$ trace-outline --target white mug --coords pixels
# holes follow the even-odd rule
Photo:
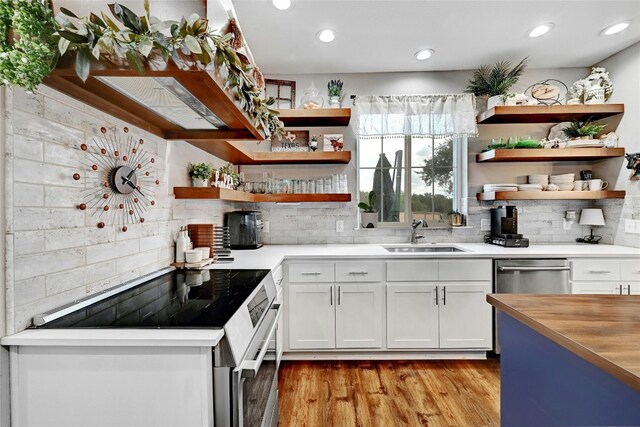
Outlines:
[[[574,182],[574,186],[573,190],[576,191],[583,191],[584,187],[585,181],[581,180],[577,180],[575,181]]]
[[[609,183],[600,179],[590,179],[592,180],[588,180],[589,186],[589,190],[592,191],[601,191],[607,188],[608,184]]]

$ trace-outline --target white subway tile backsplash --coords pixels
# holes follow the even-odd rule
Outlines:
[[[41,230],[37,231],[16,231],[13,236],[14,242],[14,250],[16,255],[22,255],[36,253],[45,251],[45,231]]]
[[[96,227],[84,227],[82,228],[45,230],[45,249],[48,251],[53,251],[61,249],[90,246],[106,243],[114,240],[115,231],[114,227],[105,227],[103,230]]]
[[[87,281],[92,282],[106,279],[116,274],[116,261],[109,261],[85,266],[78,268],[57,273],[49,274],[46,277],[46,296],[52,296],[76,288],[85,286]]]
[[[22,183],[14,183],[14,206],[21,207],[39,207],[44,206],[44,188],[42,185],[38,185]]]
[[[16,306],[24,305],[36,301],[45,297],[45,276],[39,276],[37,277],[15,282],[14,287],[14,295]]]
[[[36,230],[43,230],[61,228],[81,227],[84,226],[84,213],[75,208],[68,209],[58,208],[38,208],[16,207],[15,210],[14,227],[15,231]]]
[[[14,135],[14,157],[19,158],[37,161],[43,161],[44,157],[44,149],[42,140],[21,135]]]
[[[131,240],[112,242],[98,245],[94,245],[87,248],[87,263],[91,264],[113,259],[124,257],[135,254],[139,251],[139,242],[136,238],[135,240]]]
[[[48,274],[82,266],[85,262],[85,250],[76,248],[70,249],[19,256],[16,256],[14,260],[14,273],[16,281]]]
[[[14,181],[19,182],[60,186],[78,187],[82,186],[82,179],[76,182],[72,176],[79,171],[79,169],[59,166],[45,163],[21,159],[14,159]]]

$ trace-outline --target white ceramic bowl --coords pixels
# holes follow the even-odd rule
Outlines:
[[[202,250],[193,249],[191,250],[186,250],[185,253],[185,258],[187,263],[196,263],[202,261]]]
[[[208,247],[196,247],[198,248],[194,248],[194,250],[200,250],[202,253],[202,259],[208,259],[210,254],[210,248]]]

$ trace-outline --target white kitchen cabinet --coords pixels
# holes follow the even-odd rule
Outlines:
[[[436,285],[432,284],[408,283],[388,283],[387,288],[387,347],[391,349],[426,349],[439,347],[438,310],[436,299]]]
[[[626,295],[636,295],[640,294],[640,260],[636,259],[593,259],[583,259],[571,260],[572,271],[571,275],[572,279],[572,293],[577,294],[603,294]]]
[[[336,285],[336,303],[335,310],[336,348],[382,348],[382,327],[383,313],[382,308],[383,286],[379,284],[350,284],[346,285]]]
[[[330,349],[335,348],[335,319],[333,285],[329,284],[297,284],[288,286],[288,315],[289,349]]]
[[[448,283],[444,285],[440,285],[438,295],[440,299],[438,304],[439,312],[439,347],[445,349],[470,348],[490,348],[492,344],[492,321],[491,317],[492,311],[491,307],[486,300],[486,295],[491,292],[491,283]]]

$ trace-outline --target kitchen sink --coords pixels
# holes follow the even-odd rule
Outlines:
[[[401,253],[444,253],[465,252],[465,250],[460,249],[456,247],[450,246],[429,246],[407,245],[402,246],[383,246],[388,252]]]

